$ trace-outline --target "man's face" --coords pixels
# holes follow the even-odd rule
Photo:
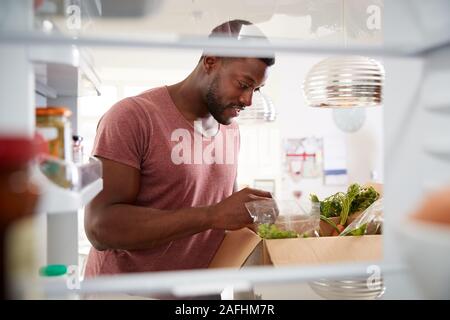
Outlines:
[[[268,67],[263,61],[255,58],[230,58],[223,59],[214,76],[208,88],[205,98],[208,110],[215,119],[221,124],[228,125],[232,122],[232,118],[237,117],[242,109],[252,104],[252,100],[253,92],[260,89],[264,84],[267,77]]]

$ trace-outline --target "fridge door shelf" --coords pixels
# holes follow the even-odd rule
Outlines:
[[[426,153],[432,156],[437,157],[444,159],[450,159],[450,148],[448,144],[448,142],[443,139],[436,141],[427,141],[424,146],[424,149]]]
[[[84,206],[92,200],[103,188],[103,179],[101,177],[78,192],[67,190],[50,183],[41,197],[41,199],[38,212],[44,212],[48,214],[62,214],[76,211]]]
[[[42,194],[40,200],[38,212],[45,212],[49,214],[71,212],[76,211],[84,206],[88,203],[102,190],[103,186],[102,171],[101,162],[91,157],[88,162],[79,164],[71,162],[67,162],[53,158],[47,157],[40,160],[38,165],[35,170],[34,175]]]

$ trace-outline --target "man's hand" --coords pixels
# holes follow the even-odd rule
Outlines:
[[[248,226],[253,223],[253,220],[245,206],[246,202],[271,198],[270,192],[248,188],[247,188],[235,193],[221,202],[210,207],[210,213],[214,215],[213,220],[214,221],[212,227],[216,229],[236,230]]]

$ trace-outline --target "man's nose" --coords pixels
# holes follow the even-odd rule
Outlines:
[[[252,104],[252,99],[253,91],[249,90],[247,90],[241,95],[239,101],[242,105],[249,106]]]

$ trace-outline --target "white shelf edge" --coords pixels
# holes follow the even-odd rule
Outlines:
[[[68,45],[52,47],[47,45],[43,46],[30,47],[28,56],[35,66],[49,66],[53,64],[54,68],[48,68],[48,69],[45,75],[48,84],[50,78],[61,76],[57,74],[52,74],[52,70],[59,70],[65,68],[61,66],[72,67],[79,70],[84,77],[92,86],[98,95],[100,95],[100,89],[101,81],[90,61],[83,52],[72,45]],[[71,92],[69,88],[57,88],[59,87],[52,88],[41,81],[36,83],[36,88],[39,88],[43,91],[37,91],[42,95],[49,98],[57,98],[58,96],[71,97],[75,97],[80,96],[80,86],[79,90]],[[66,74],[68,72],[61,71]],[[59,84],[61,82],[55,81]]]
[[[423,148],[426,153],[433,156],[446,157],[450,158],[450,141],[440,141],[442,142],[436,141],[438,142],[431,142],[425,143],[424,147]]]
[[[103,180],[104,179],[100,178],[95,181],[84,188],[79,192],[79,197],[83,206],[89,203],[96,195],[102,191],[103,187]]]
[[[146,273],[126,274],[110,276],[106,275],[82,281],[80,293],[84,294],[95,293],[170,293],[197,294],[201,288],[202,293],[219,293],[227,286],[249,287],[259,284],[303,282],[323,278],[337,278],[353,276],[368,276],[367,268],[373,264],[368,263],[356,263],[334,264],[318,266],[296,266],[284,267],[262,266],[248,267],[240,269],[213,269]],[[384,275],[407,271],[406,265],[385,265],[377,263],[380,267]]]
[[[425,76],[424,80],[423,91],[423,96],[425,108],[428,111],[442,112],[446,112],[450,111],[450,93],[447,89],[447,85],[450,81],[450,71],[448,71],[444,68],[445,69],[434,70]]]
[[[73,212],[83,207],[91,201],[103,188],[103,179],[99,178],[79,191],[75,191],[64,189],[56,185],[47,179],[42,173],[38,173],[40,182],[42,193],[40,203],[37,211],[42,213],[51,214],[61,214]]]
[[[448,181],[441,181],[429,180],[425,180],[422,184],[423,189],[426,193],[438,191],[448,185]]]
[[[80,62],[80,67],[81,71],[85,76],[87,79],[93,86],[98,95],[100,95],[100,91],[101,81],[98,75],[95,71],[95,70],[92,66],[87,60],[81,59]]]
[[[272,39],[270,43],[259,41],[249,41],[244,43],[231,39],[218,39],[220,38],[209,39],[205,37],[187,36],[183,37],[170,35],[164,36],[159,35],[150,36],[144,39],[135,37],[115,36],[81,36],[76,38],[72,38],[64,35],[53,35],[43,34],[39,32],[17,32],[13,33],[0,33],[0,42],[16,44],[26,44],[31,46],[63,46],[90,47],[145,48],[190,49],[203,50],[210,54],[225,54],[231,56],[266,56],[275,52],[311,53],[324,54],[355,54],[381,56],[387,56],[404,57],[420,55],[421,49],[415,50],[410,50],[404,47],[389,47],[358,45],[353,45],[345,47],[334,45],[322,45],[300,40]]]
[[[80,55],[78,50],[75,46],[71,45],[60,46],[56,47],[47,45],[42,45],[38,46],[33,46],[29,48],[28,55],[30,61],[39,63],[44,63],[51,64],[49,63],[68,65],[75,67],[79,67],[80,61]]]
[[[450,112],[450,104],[442,103],[444,104],[428,104],[427,103],[426,108],[428,111],[439,112]]]
[[[55,99],[57,97],[57,93],[56,89],[53,88],[38,80],[36,80],[35,85],[35,89],[36,93],[37,93],[43,96],[43,97]]]

